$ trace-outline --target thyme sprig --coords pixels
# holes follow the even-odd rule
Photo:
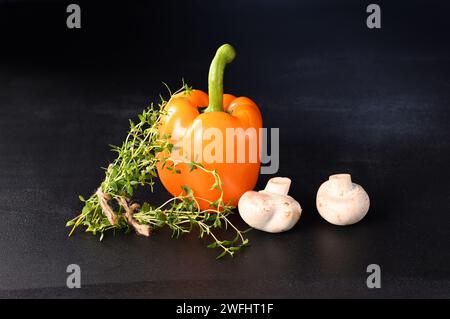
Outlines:
[[[206,247],[221,249],[221,253],[216,257],[232,256],[238,251],[249,244],[249,240],[243,236],[246,231],[242,231],[232,224],[229,218],[235,208],[223,202],[223,195],[222,182],[218,173],[214,170],[209,170],[200,164],[193,162],[187,162],[156,156],[160,152],[166,151],[170,154],[173,146],[169,141],[169,136],[160,136],[158,129],[167,101],[162,98],[157,107],[151,105],[139,115],[137,124],[130,120],[130,129],[126,138],[121,146],[111,146],[113,151],[117,152],[117,158],[105,169],[105,177],[98,190],[87,199],[79,196],[84,205],[79,215],[66,224],[72,228],[69,237],[78,226],[84,226],[86,232],[90,232],[95,235],[99,233],[102,240],[106,231],[123,229],[128,231],[134,228],[138,234],[149,236],[153,230],[165,227],[171,228],[173,237],[179,237],[184,234],[191,233],[194,229],[198,230],[200,238],[209,237],[213,241]],[[146,202],[141,205],[132,202],[133,193],[139,187],[149,187],[153,193],[154,178],[157,178],[157,164],[162,162],[171,162],[170,168],[174,174],[179,173],[175,166],[185,163],[193,170],[200,169],[214,177],[214,183],[211,187],[218,189],[220,194],[216,201],[211,201],[195,196],[192,190],[187,186],[183,186],[179,196],[174,197],[159,206],[153,206]],[[217,237],[216,230],[221,228],[234,231],[235,237],[231,240],[224,240]],[[183,83],[182,88],[175,92],[169,92],[171,96],[179,93],[190,94],[192,88]],[[209,209],[201,210],[198,201],[208,201]]]

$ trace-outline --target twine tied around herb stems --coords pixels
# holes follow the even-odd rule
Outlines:
[[[127,201],[122,197],[117,197],[116,200],[119,205],[123,208],[125,212],[125,216],[129,225],[131,225],[135,230],[137,234],[149,237],[151,234],[152,229],[150,225],[141,224],[136,221],[133,216],[134,212],[140,208],[140,205],[136,203],[129,205]],[[117,216],[108,202],[111,200],[111,196],[107,194],[102,191],[101,187],[99,187],[96,192],[99,202],[103,212],[107,218],[111,225],[117,225],[118,221]]]

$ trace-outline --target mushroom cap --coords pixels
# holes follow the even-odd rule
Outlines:
[[[243,194],[238,203],[239,212],[244,221],[250,226],[256,229],[268,232],[275,233],[283,232],[289,230],[298,222],[302,210],[300,204],[290,196],[273,193],[263,190],[258,192],[254,191],[249,191]]]
[[[348,174],[339,174],[330,176],[330,179],[322,184],[317,192],[316,203],[317,209],[320,215],[326,220],[332,224],[341,226],[355,224],[365,217],[369,209],[370,203],[369,197],[365,190],[359,185],[351,182],[350,175]]]

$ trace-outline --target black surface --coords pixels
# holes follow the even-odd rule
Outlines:
[[[449,6],[443,1],[378,2],[382,8],[382,30],[370,30],[365,27],[365,2],[357,1],[250,1],[201,1],[124,4],[82,4],[82,30],[67,30],[65,2],[0,2],[0,297],[240,297],[261,298],[333,297],[450,297],[450,186],[450,87]],[[81,232],[68,239],[64,222],[76,215],[81,206],[76,195],[90,195],[104,176],[100,168],[114,158],[107,145],[121,143],[130,119],[164,91],[161,80],[176,88],[183,76],[192,86],[205,89],[208,65],[217,46],[227,41],[235,45],[239,56],[226,71],[226,91],[253,98],[261,107],[266,127],[281,127],[281,164],[278,175],[293,178],[292,194],[303,206],[302,220],[291,232],[275,235],[254,231],[249,234],[252,246],[232,259],[215,261],[215,254],[193,235],[179,240],[171,239],[168,232],[159,232],[150,238],[111,233],[102,241]],[[346,171],[368,191],[372,205],[366,218],[359,224],[341,229],[322,220],[315,208],[315,192],[329,174]],[[378,263],[382,270],[382,288],[371,290],[366,287],[366,265]],[[67,264],[78,263],[82,270],[82,289],[66,289]],[[159,202],[168,196],[162,188],[152,198],[142,191],[140,197]],[[271,176],[261,176],[257,187],[262,187]]]

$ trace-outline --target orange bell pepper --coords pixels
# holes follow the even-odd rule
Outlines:
[[[160,156],[171,157],[176,149],[183,154],[183,162],[160,164],[157,167],[159,177],[165,188],[174,196],[182,195],[182,185],[191,188],[201,209],[209,208],[209,202],[213,202],[219,198],[220,190],[210,188],[214,183],[214,176],[200,169],[192,170],[188,163],[193,162],[201,164],[206,170],[216,170],[222,182],[223,203],[235,206],[243,193],[254,188],[259,175],[260,163],[260,128],[262,128],[262,118],[259,108],[253,101],[246,97],[236,97],[230,94],[223,94],[223,77],[225,66],[235,58],[235,51],[231,45],[225,44],[218,49],[210,67],[208,84],[209,96],[201,90],[193,90],[189,92],[183,92],[173,96],[165,106],[166,114],[161,122],[160,135],[170,135],[170,142],[175,145],[172,154],[164,154]],[[212,160],[205,158],[205,152],[209,154]],[[199,143],[200,147],[196,149],[195,143]],[[205,134],[208,130],[214,134]]]

